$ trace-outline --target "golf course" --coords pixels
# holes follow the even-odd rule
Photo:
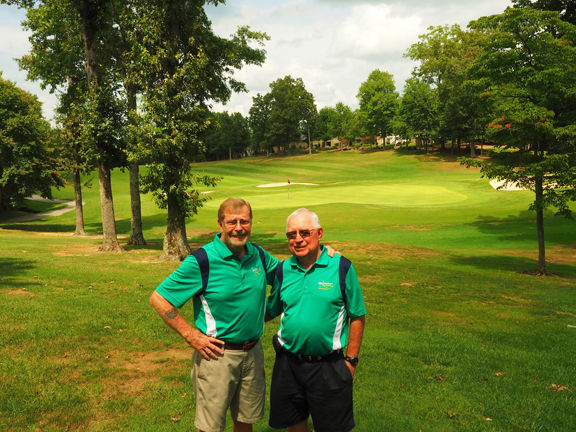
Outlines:
[[[362,287],[368,313],[354,390],[356,432],[576,431],[576,221],[555,216],[552,208],[545,213],[546,255],[550,276],[535,276],[538,254],[535,214],[528,209],[535,195],[527,190],[496,190],[478,170],[465,168],[452,155],[411,151],[349,151],[200,163],[193,166],[196,172],[222,178],[215,188],[201,190],[208,201],[187,223],[188,239],[193,250],[212,239],[217,232],[217,208],[224,198],[237,195],[251,202],[254,214],[251,240],[283,260],[289,256],[285,234],[286,216],[303,206],[317,213],[324,228],[323,241],[354,262]],[[194,393],[190,380],[191,348],[161,320],[147,302],[151,293],[179,264],[160,259],[167,211],[157,208],[150,195],[141,195],[145,246],[129,246],[130,224],[129,172],[114,169],[112,179],[115,212],[122,253],[98,252],[102,237],[97,174],[84,176],[83,198],[86,236],[74,236],[75,211],[33,220],[12,221],[27,212],[20,210],[0,214],[0,431],[194,431]],[[280,320],[267,322],[263,339],[268,387],[274,358],[271,340]],[[30,201],[26,204],[31,213],[62,209],[66,204]],[[72,186],[53,191],[54,199],[74,200]],[[253,430],[271,432],[266,415]],[[187,320],[194,320],[190,303],[180,310]],[[233,430],[230,418],[226,430]]]

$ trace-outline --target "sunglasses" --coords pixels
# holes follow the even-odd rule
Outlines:
[[[317,231],[317,229],[312,229],[308,230],[301,230],[286,232],[286,235],[287,239],[292,240],[296,238],[299,233],[302,238],[307,238],[311,236],[312,231]]]

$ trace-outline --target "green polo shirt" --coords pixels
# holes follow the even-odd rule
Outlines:
[[[341,256],[337,254],[331,258],[324,249],[316,262],[307,270],[301,267],[294,256],[283,262],[283,279],[281,287],[276,279],[267,302],[267,312],[272,318],[282,313],[278,335],[280,341],[286,349],[294,353],[306,355],[325,355],[346,346],[348,342],[349,318],[355,318],[367,314],[359,282],[354,267],[350,266],[345,279],[346,285],[345,293],[346,303],[343,299],[339,281],[339,265]]]
[[[208,282],[204,295],[198,295],[202,289],[201,271],[195,257],[190,254],[171,275],[158,286],[157,292],[174,306],[180,308],[192,297],[196,327],[204,333],[230,343],[242,343],[260,338],[263,332],[267,284],[272,284],[278,260],[265,251],[266,271],[265,273],[259,253],[255,246],[249,242],[246,245],[246,253],[241,260],[222,242],[219,233],[212,242],[203,246],[207,253],[209,265]]]

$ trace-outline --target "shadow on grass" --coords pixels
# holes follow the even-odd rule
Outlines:
[[[74,232],[75,230],[75,226],[71,224],[50,224],[42,223],[40,219],[39,221],[32,223],[28,222],[20,223],[0,223],[0,228],[15,230],[34,232],[53,232],[57,233]]]
[[[428,161],[431,162],[457,162],[457,158],[462,156],[466,156],[468,154],[453,152],[455,153],[451,153],[450,149],[442,151],[438,148],[434,147],[430,147],[427,152],[424,148],[418,149],[412,147],[407,148],[400,148],[395,150],[396,154],[403,156],[419,156],[419,160],[422,162]]]
[[[496,255],[478,256],[453,256],[449,259],[456,264],[460,265],[471,266],[485,270],[491,270],[515,272],[518,273],[533,274],[538,267],[538,263],[537,259],[533,259],[528,257],[501,255]],[[552,276],[556,276],[566,278],[576,278],[576,267],[569,265],[552,263],[548,262],[547,267]]]
[[[33,261],[19,258],[7,257],[0,257],[0,288],[8,288],[12,289],[18,287],[28,287],[32,285],[37,285],[37,283],[31,283],[30,281],[22,282],[17,281],[13,278],[20,273],[27,271],[36,267],[36,263]]]
[[[529,211],[523,211],[517,215],[504,218],[496,219],[492,216],[479,216],[476,221],[468,225],[475,227],[480,233],[497,238],[497,241],[504,241],[513,243],[532,244],[537,248],[537,227],[534,213]],[[558,217],[549,213],[545,215],[544,224],[545,240],[546,244],[567,245],[576,246],[576,221],[567,219],[563,217]]]

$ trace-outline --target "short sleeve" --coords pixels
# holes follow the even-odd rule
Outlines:
[[[182,262],[180,266],[157,287],[156,291],[169,302],[174,306],[179,308],[183,306],[188,300],[201,291],[202,287],[202,281],[200,269],[195,257],[190,255]]]
[[[282,312],[283,308],[280,295],[280,281],[276,278],[274,273],[274,278],[271,291],[266,304],[266,311],[268,315],[272,318],[276,317]],[[278,261],[277,265],[283,265],[282,262]]]
[[[346,297],[346,309],[350,318],[355,318],[366,315],[366,309],[359,281],[353,265],[351,265],[346,276],[346,289],[345,293]]]

